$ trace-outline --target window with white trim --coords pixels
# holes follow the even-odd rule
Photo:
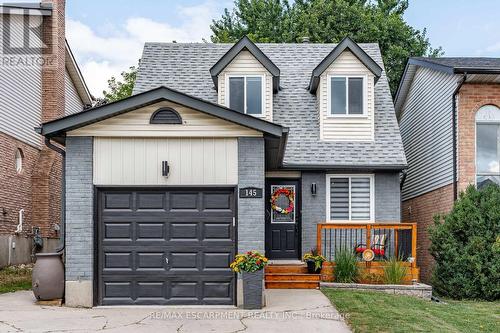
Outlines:
[[[247,114],[255,116],[264,116],[264,76],[250,76],[232,75],[228,77],[228,86],[226,98],[226,104],[232,109]]]
[[[362,116],[366,113],[364,104],[365,90],[365,76],[336,76],[329,76],[329,82],[328,86],[329,92],[328,94],[329,98],[329,116]]]
[[[491,183],[495,183],[500,185],[500,109],[493,105],[487,105],[480,108],[476,114],[476,183],[478,188],[481,188]]]
[[[374,209],[374,179],[373,175],[327,175],[327,220],[334,221],[373,221]]]

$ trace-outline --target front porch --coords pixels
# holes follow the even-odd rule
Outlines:
[[[307,269],[305,264],[298,261],[294,262],[283,260],[273,260],[266,269],[266,288],[287,289],[318,288],[320,281],[329,282],[334,281],[335,256],[342,251],[351,251],[356,253],[359,272],[358,283],[384,284],[384,268],[388,261],[395,258],[403,265],[407,267],[407,272],[403,280],[403,284],[411,284],[419,281],[419,269],[416,264],[417,255],[416,251],[417,227],[415,223],[334,223],[330,222],[317,224],[316,247],[319,253],[325,257],[327,261],[323,263],[321,274],[307,274]],[[368,249],[374,252],[373,260],[367,261],[363,259],[363,252]]]

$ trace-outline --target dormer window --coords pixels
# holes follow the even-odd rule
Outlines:
[[[335,75],[328,78],[329,102],[328,111],[330,116],[362,116],[366,114],[365,109],[364,97],[365,95],[365,76],[339,76]]]
[[[239,112],[255,116],[264,116],[264,107],[263,103],[264,101],[263,97],[264,93],[264,77],[260,75],[231,75],[227,77],[228,83],[228,90],[226,96],[226,104],[230,108]]]

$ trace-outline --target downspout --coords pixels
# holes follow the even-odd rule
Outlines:
[[[407,177],[407,170],[405,169],[401,171],[402,175],[400,181],[400,190],[402,190],[404,185],[404,183]]]
[[[457,145],[457,111],[456,98],[462,86],[465,82],[467,78],[467,74],[466,71],[463,75],[462,80],[458,84],[452,95],[452,134],[453,166],[453,200],[456,201],[458,197],[457,170],[457,150],[458,152]]]
[[[45,138],[45,145],[50,149],[56,152],[61,155],[62,159],[62,173],[61,196],[61,232],[60,243],[58,247],[56,248],[56,252],[61,252],[65,249],[66,239],[66,228],[65,223],[66,219],[65,210],[65,185],[66,181],[65,179],[66,155],[66,151],[57,146],[52,143],[49,138]]]

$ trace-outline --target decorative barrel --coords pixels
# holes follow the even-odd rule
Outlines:
[[[64,266],[61,257],[61,253],[38,253],[36,256],[36,262],[33,269],[32,278],[32,289],[37,300],[49,300],[62,299],[64,292]]]

